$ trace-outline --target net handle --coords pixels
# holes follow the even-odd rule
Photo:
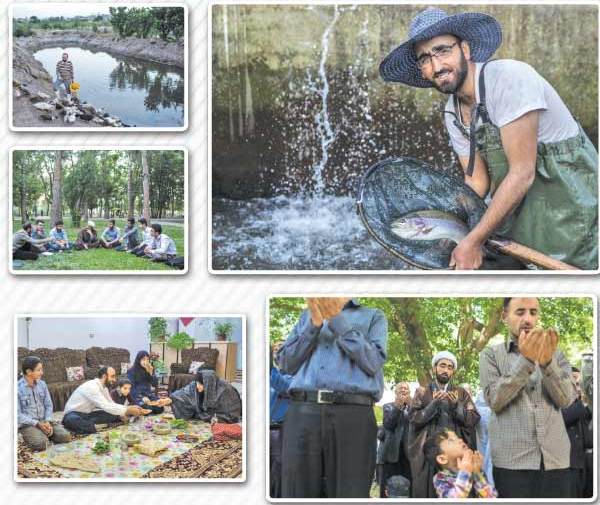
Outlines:
[[[488,239],[486,244],[503,253],[526,263],[530,263],[547,270],[581,270],[576,267],[556,259],[550,257],[538,251],[521,244],[509,240],[493,239]]]

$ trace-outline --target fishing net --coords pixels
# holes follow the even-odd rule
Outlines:
[[[413,240],[402,238],[393,232],[391,226],[394,221],[416,211],[435,210],[453,214],[466,224],[469,230],[479,222],[486,209],[484,201],[461,180],[422,161],[406,156],[382,161],[372,166],[361,178],[357,205],[359,214],[368,231],[387,251],[414,266],[424,269],[447,269],[456,243],[447,239],[425,240]],[[522,268],[520,264],[504,255],[487,251],[482,269],[515,269]]]

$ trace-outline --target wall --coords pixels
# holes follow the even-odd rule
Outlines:
[[[223,322],[231,322],[233,325],[232,335],[227,340],[238,343],[237,358],[237,368],[241,370],[242,366],[243,347],[242,344],[242,320],[239,318],[196,318],[185,327],[181,320],[178,321],[179,325],[178,331],[184,331],[198,341],[212,341],[216,340],[215,329],[216,325]]]
[[[111,317],[74,317],[70,318],[56,317],[32,317],[29,332],[29,345],[27,341],[27,326],[24,318],[20,318],[17,323],[18,345],[34,349],[40,347],[56,348],[61,347],[84,349],[94,346],[105,347],[120,347],[128,349],[132,361],[139,350],[148,349],[148,337],[147,333],[148,317]],[[237,364],[238,368],[242,368],[242,324],[240,318],[196,318],[186,328],[179,319],[168,319],[168,332],[186,331],[196,340],[210,341],[217,339],[214,335],[214,326],[223,321],[231,321],[234,325],[234,330],[230,340],[238,342],[238,351]]]

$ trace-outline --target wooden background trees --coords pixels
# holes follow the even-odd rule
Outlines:
[[[48,215],[52,223],[64,216],[71,218],[74,226],[80,226],[81,221],[92,218],[127,217],[138,217],[143,216],[149,219],[181,218],[185,207],[184,198],[184,151],[97,151],[15,151],[13,155],[13,215],[23,222]]]

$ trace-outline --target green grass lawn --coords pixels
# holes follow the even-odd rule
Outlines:
[[[146,259],[137,257],[128,253],[105,249],[93,249],[93,250],[56,253],[51,256],[40,256],[37,261],[24,261],[24,267],[18,270],[69,270],[73,271],[82,270],[165,270],[178,271],[161,263],[155,263]],[[176,242],[178,256],[185,256],[184,241],[184,227],[173,225],[163,225],[163,231]],[[67,218],[64,223],[70,241],[74,242],[77,236],[78,230],[72,226],[71,221]],[[95,219],[97,231],[100,235],[106,226],[105,220]],[[126,221],[118,218],[115,224],[123,231],[126,225]],[[21,225],[20,220],[13,220],[13,230],[19,229]],[[52,228],[47,221],[45,228],[47,236]]]

